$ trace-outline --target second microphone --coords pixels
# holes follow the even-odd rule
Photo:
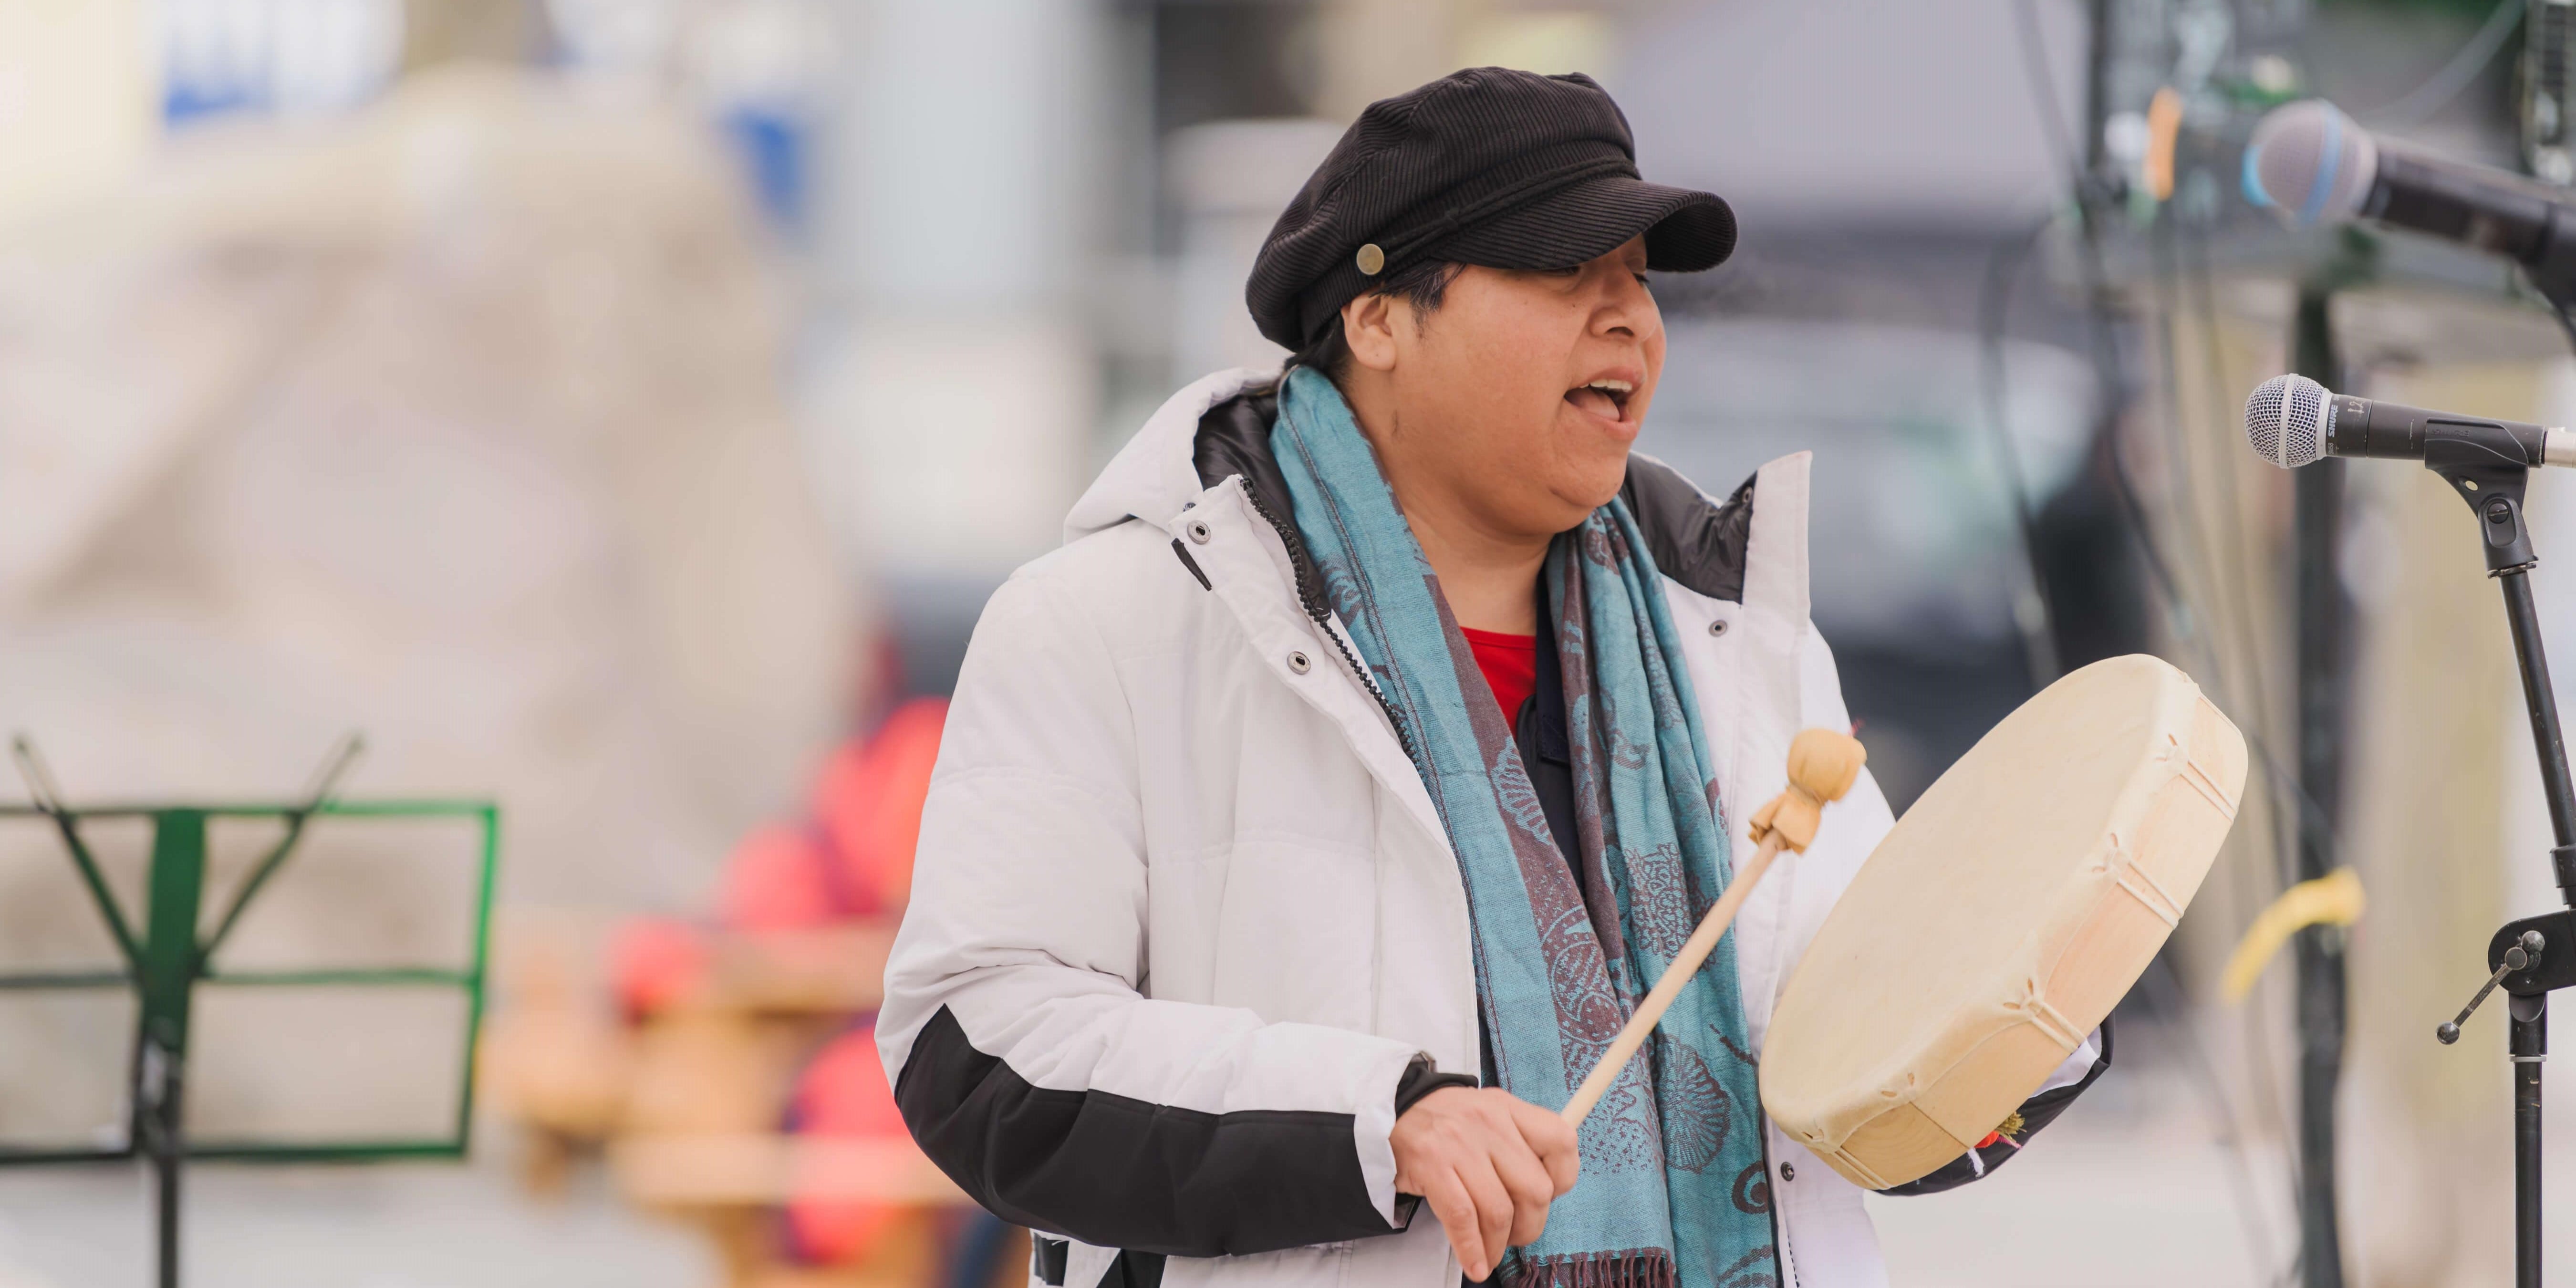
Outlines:
[[[2576,466],[2576,433],[2566,429],[2432,411],[2333,393],[2315,381],[2299,375],[2281,375],[2264,382],[2247,398],[2245,432],[2254,452],[2280,467],[2295,468],[2329,456],[2424,459],[2428,443],[2455,443],[2496,456],[2500,464]]]

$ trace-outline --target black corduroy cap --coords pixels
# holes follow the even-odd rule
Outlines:
[[[1425,259],[1515,269],[1557,269],[1585,263],[1643,232],[1650,270],[1696,272],[1721,263],[1733,250],[1737,228],[1730,208],[1713,194],[1643,182],[1635,163],[1633,137],[1622,113],[1602,88],[1584,74],[1552,76],[1488,67],[1461,71],[1366,108],[1284,211],[1260,251],[1247,284],[1247,302],[1262,335],[1294,351],[1306,348],[1349,301],[1392,272]]]

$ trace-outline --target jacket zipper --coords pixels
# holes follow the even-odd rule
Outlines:
[[[1420,771],[1422,761],[1407,723],[1340,633],[1332,628],[1330,608],[1308,593],[1303,584],[1296,586],[1298,600],[1305,613],[1334,645],[1348,669],[1384,711],[1409,761]],[[1260,499],[1247,478],[1240,489],[1247,502],[1274,530],[1291,556],[1292,578],[1304,549],[1301,536]],[[1311,565],[1311,555],[1304,560]]]

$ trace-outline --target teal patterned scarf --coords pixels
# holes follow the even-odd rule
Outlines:
[[[1420,772],[1460,862],[1470,905],[1479,1002],[1499,1083],[1520,1098],[1552,1109],[1563,1105],[1727,882],[1731,862],[1710,753],[1655,565],[1625,504],[1616,498],[1556,541],[1545,564],[1545,586],[1564,685],[1584,884],[1579,887],[1551,833],[1512,736],[1350,409],[1328,378],[1296,367],[1283,387],[1271,445],[1290,490],[1298,530],[1321,569],[1329,600],[1409,733]],[[1497,1274],[1512,1288],[1776,1288],[1778,1281],[1753,1058],[1747,1047],[1731,933],[1658,1025],[1655,1039],[1622,1073],[1580,1131],[1582,1180],[1552,1208],[1542,1239],[1502,1261]]]

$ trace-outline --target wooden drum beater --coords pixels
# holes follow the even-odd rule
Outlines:
[[[1789,747],[1788,788],[1755,813],[1749,827],[1759,847],[1746,861],[1561,1112],[1566,1122],[1579,1126],[1723,936],[1748,895],[1781,850],[1802,851],[1814,840],[1824,805],[1841,798],[1851,788],[1867,758],[1861,743],[1846,734],[1816,727],[1800,732]]]

